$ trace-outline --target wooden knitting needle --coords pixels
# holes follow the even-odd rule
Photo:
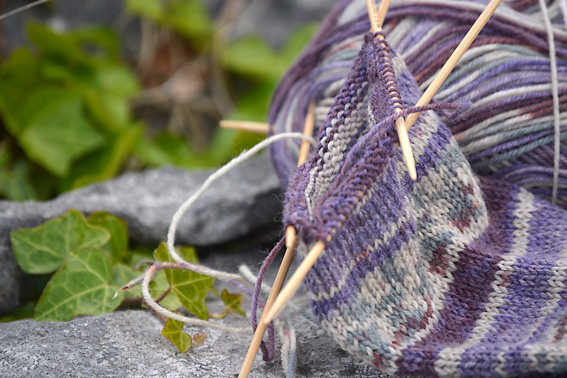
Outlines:
[[[280,292],[293,259],[294,251],[297,239],[296,231],[293,226],[286,227],[286,251],[266,303],[259,323],[255,332],[239,374],[239,378],[246,378],[250,371],[260,345],[269,322],[264,322],[265,315]],[[314,103],[311,103],[307,113],[304,125],[304,135],[308,136],[312,136],[314,127]],[[304,163],[307,159],[309,154],[310,144],[308,140],[302,140],[297,165],[298,167]]]
[[[269,129],[269,125],[267,123],[247,121],[222,120],[221,120],[219,124],[221,127],[246,131],[257,133],[268,134]]]
[[[409,139],[408,133],[409,127],[408,129],[402,116],[395,121],[397,132],[405,163],[408,169],[409,176],[413,181],[417,181],[417,176],[414,158]],[[379,9],[376,8],[375,0],[366,0],[367,7],[371,25],[372,33],[381,32],[386,13],[390,6],[391,0],[381,0]],[[395,111],[400,113],[400,109],[396,108]],[[383,39],[383,35],[378,38]]]
[[[433,83],[427,91],[429,98],[424,95],[425,101],[420,100],[416,106],[427,104],[459,60],[491,16],[502,0],[492,0],[468,33],[465,37],[464,41],[460,44],[450,58],[455,63],[446,63],[442,70],[449,66],[443,73],[444,77],[440,74],[437,76],[442,78],[440,80],[435,79],[437,87],[433,87]],[[290,279],[289,283],[283,290],[269,310],[267,315],[264,320],[267,324],[273,319],[286,302],[295,292],[310,269],[324,250],[324,242],[318,241],[311,250],[295,273]],[[381,27],[382,23],[373,22],[377,17],[374,9],[372,0],[367,0],[371,22],[374,29],[374,23]],[[420,114],[411,114],[413,121],[405,123],[406,130],[408,130]],[[380,8],[382,10],[382,2]],[[402,139],[400,136],[400,144]]]
[[[315,243],[298,268],[294,273],[271,307],[267,310],[265,310],[266,316],[262,316],[261,322],[266,325],[270,323],[288,300],[292,297],[299,287],[304,278],[324,251],[325,247],[325,243],[320,240]],[[372,31],[376,32],[380,31],[390,4],[390,0],[382,0],[378,11],[373,0],[367,0],[367,7],[372,27]],[[410,158],[413,162],[413,157],[407,136],[407,131],[403,122],[403,118],[399,118],[402,131],[400,138],[400,142],[403,152],[402,137],[404,133],[407,140],[406,151],[403,158],[406,158],[405,154],[409,151]],[[408,168],[411,176],[411,169],[408,164]],[[415,173],[415,163],[413,163],[413,169]],[[331,240],[330,234],[327,241]]]
[[[502,0],[492,0],[487,6],[460,43],[429,86],[415,106],[423,106],[428,104],[452,71],[467,50],[499,6]],[[421,113],[412,113],[406,118],[405,123],[407,130],[411,128]]]

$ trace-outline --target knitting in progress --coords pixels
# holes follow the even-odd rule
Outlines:
[[[556,192],[553,202],[567,209],[567,11],[566,1],[554,1],[548,4],[548,10],[536,0],[526,1],[508,1],[502,4],[435,97],[438,102],[471,102],[470,108],[458,113],[458,118],[451,118],[442,113],[438,114],[451,131],[475,172],[519,185],[550,201]],[[316,36],[284,77],[274,95],[269,121],[274,134],[291,131],[301,132],[308,103],[316,102],[316,132],[318,136],[338,90],[342,87],[363,41],[363,35],[369,28],[364,0],[341,0],[327,17]],[[415,2],[400,0],[393,2],[384,26],[385,38],[400,55],[423,92],[485,6],[477,1],[425,1]],[[299,142],[287,141],[271,146],[273,163],[284,184],[295,167]],[[553,97],[557,85],[557,104]]]
[[[272,138],[261,143],[270,145],[272,161],[286,189],[283,225],[297,230],[299,258],[303,259],[314,244],[324,243],[324,251],[303,281],[316,319],[343,349],[390,374],[451,377],[567,375],[567,114],[567,6],[566,2],[510,1],[503,5],[447,80],[432,104],[415,108],[422,93],[484,7],[478,1],[402,1],[392,6],[382,32],[371,33],[363,0],[340,0],[304,53],[283,78],[273,98],[270,116]],[[397,119],[423,111],[408,133],[417,171],[417,181],[411,179],[401,151],[395,125]],[[315,102],[315,135],[319,141],[307,162],[296,168],[300,137],[309,104]],[[177,212],[168,235],[169,253],[182,269],[197,270],[174,252],[175,226],[185,210],[225,167]],[[263,266],[253,294],[252,329],[257,327],[256,311],[263,274],[284,242],[282,238]],[[147,291],[152,271],[143,279],[144,298],[156,312],[188,323],[193,321],[183,316],[162,311]],[[250,292],[240,276],[206,271],[216,277]],[[273,329],[268,329],[268,345],[261,346],[266,360],[273,356]],[[293,376],[293,355],[288,375]]]
[[[448,127],[431,111],[424,112],[410,131],[418,175],[417,183],[410,180],[399,150],[392,117],[396,107],[409,110],[421,95],[413,75],[398,56],[374,34],[367,34],[363,45],[321,128],[320,143],[313,157],[293,173],[288,183],[284,223],[296,227],[300,236],[298,251],[303,255],[318,239],[326,242],[325,252],[305,278],[304,285],[311,299],[312,310],[323,326],[344,349],[367,360],[390,374],[440,376],[517,376],[539,373],[567,373],[567,212],[510,183],[476,176]],[[546,107],[537,108],[553,111],[550,99]],[[505,123],[507,117],[500,117],[500,124]],[[567,67],[564,60],[558,66]]]
[[[401,59],[369,33],[346,82],[338,95],[323,129],[315,156],[294,173],[289,185],[283,223],[295,226],[301,238],[298,250],[301,255],[316,240],[326,240],[326,251],[303,281],[312,301],[312,310],[323,326],[344,349],[367,360],[384,371],[395,375],[471,376],[518,375],[541,372],[567,372],[567,227],[567,213],[517,186],[492,179],[477,179],[450,131],[432,111],[424,112],[410,131],[418,175],[417,183],[410,180],[398,149],[392,119],[395,103],[390,94],[392,83],[389,72],[393,68],[404,108],[410,108],[419,98],[420,93],[414,80]]]

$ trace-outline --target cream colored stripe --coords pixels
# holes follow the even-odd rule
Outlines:
[[[466,341],[457,347],[449,347],[444,349],[439,352],[439,358],[436,362],[435,366],[438,374],[456,374],[457,369],[461,362],[463,357],[463,353],[469,348],[480,342],[492,329],[495,322],[495,317],[499,314],[499,310],[509,295],[509,291],[505,285],[503,277],[508,274],[513,272],[517,259],[526,253],[529,240],[529,222],[533,217],[531,213],[534,209],[533,203],[534,199],[533,195],[523,189],[519,191],[517,205],[513,213],[514,217],[513,225],[515,229],[513,236],[512,246],[510,254],[505,255],[503,260],[498,263],[498,270],[495,274],[494,279],[491,285],[492,291],[488,296],[484,309],[477,320],[471,335]],[[503,355],[499,358],[503,359]]]

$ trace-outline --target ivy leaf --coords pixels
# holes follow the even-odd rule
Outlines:
[[[278,53],[274,51],[270,45],[263,39],[257,36],[246,36],[234,42],[223,50],[221,56],[221,62],[224,67],[232,71],[251,78],[261,81],[270,80],[268,81],[278,80],[287,67],[287,62],[283,62]]]
[[[173,319],[168,319],[161,332],[161,334],[175,345],[179,350],[182,353],[186,352],[191,346],[192,342],[191,337],[186,333],[182,331],[184,323],[180,321]]]
[[[144,138],[140,138],[135,146],[134,152],[139,159],[146,164],[155,166],[168,165],[190,169],[201,169],[215,166],[215,162],[211,161],[206,154],[201,154],[194,152],[188,144],[185,138],[167,133],[161,133],[151,140]]]
[[[204,47],[211,38],[214,31],[214,25],[202,1],[196,0],[184,0],[184,1],[169,2],[166,12],[166,16],[162,22],[162,26],[167,27],[171,27],[182,35],[192,40],[201,47]]]
[[[112,277],[110,283],[113,287],[114,286],[121,288],[127,283],[141,275],[141,274],[134,271],[128,266],[124,264],[119,263],[113,265]],[[142,297],[141,286],[137,285],[129,289],[124,292],[126,297],[131,298],[138,298]]]
[[[56,176],[62,177],[68,174],[73,160],[100,146],[104,143],[104,135],[95,129],[85,117],[82,111],[82,101],[80,96],[66,90],[53,87],[43,87],[32,93],[22,110],[23,114],[29,115],[22,126],[22,131],[16,135],[27,156]]]
[[[153,279],[149,284],[149,291],[152,298],[157,299],[161,297],[170,287],[165,276],[165,272],[162,269],[155,274]],[[153,248],[149,248],[138,246],[137,249],[132,252],[131,257],[130,266],[134,269],[143,260],[151,260],[152,254],[154,252]],[[170,291],[159,303],[164,308],[174,311],[182,307],[181,303],[174,292]],[[139,275],[142,274],[142,270],[138,269]]]
[[[118,57],[120,52],[120,43],[115,33],[110,29],[106,27],[96,26],[86,26],[69,33],[69,37],[76,43],[81,44],[88,44],[93,46],[91,47],[102,48],[113,58]]]
[[[82,248],[99,248],[109,240],[110,236],[108,232],[100,228],[89,226],[83,216],[76,210],[71,210],[60,217],[46,222],[38,227],[10,232],[11,241],[17,262],[23,271],[30,274],[40,274],[51,273],[61,266],[67,255],[74,250]]]
[[[87,224],[104,229],[110,234],[110,239],[101,248],[107,252],[113,261],[118,262],[122,260],[128,250],[128,235],[127,226],[125,221],[107,212],[96,212],[87,217]]]
[[[153,20],[154,21],[160,20],[164,12],[163,2],[159,0],[126,0],[126,9],[131,12]]]
[[[128,11],[151,20],[158,24],[163,28],[173,30],[190,39],[202,48],[211,39],[214,29],[214,24],[202,2],[198,0],[175,0],[166,2],[159,0],[126,0],[126,7]]]
[[[114,298],[115,293],[120,287],[109,285],[112,277],[112,263],[108,256],[101,250],[89,248],[77,250],[70,254],[65,263],[53,276],[45,289],[36,306],[34,319],[38,321],[68,321],[78,315],[98,315],[110,312],[119,306],[123,298],[123,292]]]
[[[136,94],[139,90],[139,86],[136,78],[126,66],[121,64],[117,64],[112,62],[97,62],[95,72],[94,70],[93,85],[101,91],[111,93],[123,97],[128,97]]]
[[[0,68],[0,112],[3,118],[3,122],[10,133],[15,134],[19,132],[22,126],[19,117],[22,113],[21,106],[29,97],[29,95],[42,81],[37,64],[34,57],[29,50],[22,49],[18,49],[13,51],[8,58]]]
[[[157,273],[154,278],[150,283],[149,287],[149,291],[152,298],[157,299],[161,297],[166,291],[170,286],[166,278],[165,272],[162,270]],[[159,304],[165,308],[173,311],[177,310],[183,306],[175,292],[172,289]]]
[[[246,317],[246,315],[242,307],[243,294],[231,294],[224,288],[220,295],[220,297],[224,304],[229,308],[231,312],[235,313],[241,316]]]
[[[203,346],[205,341],[207,337],[207,333],[202,333],[204,334],[194,334],[192,340],[192,345],[197,346]]]
[[[33,22],[29,22],[26,27],[28,37],[42,52],[50,55],[67,59],[78,59],[82,58],[84,54],[71,38],[58,33],[46,26]]]
[[[184,260],[191,263],[198,264],[198,259],[197,254],[194,248],[185,246],[177,247],[179,253]],[[154,252],[154,258],[162,262],[175,262],[170,256],[167,247],[166,243],[162,242],[159,246]]]
[[[141,129],[136,127],[129,127],[118,133],[108,136],[104,147],[78,160],[73,166],[68,176],[60,181],[60,188],[63,191],[80,187],[95,182],[103,181],[115,176],[120,171],[127,156],[135,142],[139,138]]]
[[[180,301],[187,310],[199,318],[205,320],[209,320],[208,310],[205,301],[205,299],[214,282],[215,278],[189,271],[169,269],[164,269],[167,280]],[[156,259],[165,262],[170,262],[174,261],[169,255],[166,244],[162,242],[154,254]],[[186,260],[192,262],[196,262],[196,254],[194,249],[186,248],[179,250]]]

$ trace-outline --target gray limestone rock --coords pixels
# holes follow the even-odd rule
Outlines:
[[[204,181],[213,171],[191,172],[170,168],[162,168],[124,174],[116,179],[82,188],[65,194],[51,201],[18,203],[0,200],[0,313],[10,312],[18,303],[20,273],[17,267],[10,246],[9,231],[36,226],[73,208],[87,214],[96,211],[107,211],[127,220],[131,239],[140,243],[155,245],[166,238],[167,230],[175,211]],[[282,205],[278,197],[280,193],[280,183],[272,168],[267,156],[261,156],[240,165],[214,183],[185,215],[178,228],[177,239],[180,243],[192,245],[207,245],[223,243],[245,235],[251,231],[275,225],[274,219],[277,213],[281,211]]]
[[[148,311],[128,310],[95,317],[84,317],[63,323],[44,323],[26,320],[0,325],[0,376],[5,377],[148,377],[189,377],[194,378],[217,377],[221,378],[237,376],[251,339],[251,334],[231,334],[213,330],[205,330],[208,334],[204,346],[191,348],[183,355],[168,341],[160,335],[162,322]],[[297,331],[297,377],[321,378],[356,377],[360,378],[383,377],[377,370],[343,351],[317,326],[296,313],[294,317]],[[267,363],[263,362],[260,355],[256,358],[250,378],[280,378],[285,376],[277,352],[275,361]],[[224,319],[223,323],[237,326],[246,326],[246,321],[242,318],[231,316]],[[184,330],[190,333],[202,333],[204,330],[185,326]]]

